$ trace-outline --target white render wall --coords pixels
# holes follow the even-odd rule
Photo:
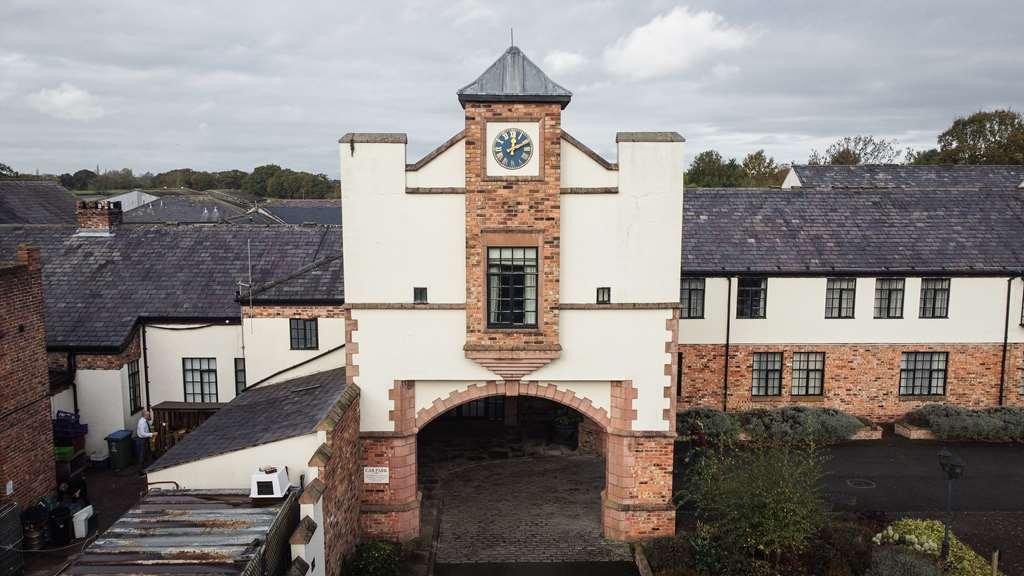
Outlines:
[[[242,357],[242,341],[241,326],[236,324],[148,324],[146,328],[146,342],[150,381],[151,403],[155,405],[164,401],[184,401],[183,358],[216,358],[217,372],[218,402],[227,402],[235,397],[234,359]],[[286,339],[284,347],[289,347]],[[190,327],[195,329],[182,330]]]
[[[1007,278],[952,277],[950,285],[949,317],[945,319],[919,318],[921,278],[909,277],[905,280],[903,319],[874,319],[875,278],[857,278],[854,319],[828,319],[824,317],[827,278],[822,277],[770,277],[768,281],[767,312],[765,319],[735,319],[737,279],[732,280],[732,299],[729,305],[732,322],[730,340],[736,344],[777,343],[1002,343],[1006,310]],[[707,278],[705,285],[705,319],[680,320],[679,338],[680,344],[716,344],[725,342],[725,312],[728,281],[724,278]],[[1009,341],[1024,342],[1024,330],[1021,326],[1022,282],[1018,278],[1013,284],[1010,302]]]
[[[75,372],[81,422],[88,425],[89,431],[86,437],[86,452],[103,456],[109,454],[105,438],[109,433],[126,428],[125,416],[126,412],[121,370],[102,370],[82,369]]]
[[[618,185],[618,172],[614,170],[609,170],[596,162],[572,144],[563,139],[561,143],[561,188],[591,188],[614,187]]]
[[[406,186],[416,188],[442,187],[465,188],[465,139],[463,138],[418,170],[406,172]]]
[[[465,198],[461,195],[424,195],[406,194],[405,144],[356,143],[354,154],[348,144],[340,144],[341,177],[344,182],[343,239],[346,256],[344,260],[346,303],[385,302],[412,303],[414,287],[427,287],[430,303],[461,303],[465,301]],[[464,164],[461,170],[464,185]]]
[[[345,340],[344,318],[318,318],[318,350],[290,350],[290,337],[289,318],[244,318],[241,333],[246,361],[246,374],[247,384],[251,386],[283,369],[303,363],[330,350],[344,345]],[[344,367],[344,351],[335,351],[326,362],[315,361],[290,370],[276,377],[274,381],[279,381],[334,368]]]
[[[619,178],[617,194],[566,194],[561,197],[561,251],[560,298],[562,303],[595,303],[597,287],[610,286],[612,303],[663,303],[679,301],[679,283],[683,192],[681,143],[623,143],[619,144]]]
[[[251,474],[263,466],[287,466],[289,481],[295,486],[299,485],[301,475],[305,474],[307,481],[312,478],[307,472],[308,461],[327,436],[321,432],[316,432],[206,458],[196,461],[148,473],[148,482],[167,481],[176,481],[184,489],[250,489]]]

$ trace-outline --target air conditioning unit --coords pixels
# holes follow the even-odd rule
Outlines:
[[[267,466],[259,468],[252,476],[251,479],[250,498],[255,499],[264,499],[283,498],[286,494],[291,486],[288,478],[287,467],[280,467]]]

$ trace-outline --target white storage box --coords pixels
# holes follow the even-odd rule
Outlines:
[[[77,539],[85,538],[89,532],[89,520],[93,515],[93,506],[89,505],[80,510],[73,515],[74,537]]]

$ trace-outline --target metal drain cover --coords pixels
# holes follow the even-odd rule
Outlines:
[[[849,487],[857,489],[866,489],[875,488],[876,484],[872,481],[865,479],[848,479],[846,482]]]

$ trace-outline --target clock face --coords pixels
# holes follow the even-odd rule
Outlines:
[[[521,168],[528,163],[532,156],[533,150],[533,143],[529,135],[519,128],[509,128],[498,133],[493,142],[493,155],[499,165],[508,170],[515,170]]]

